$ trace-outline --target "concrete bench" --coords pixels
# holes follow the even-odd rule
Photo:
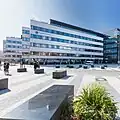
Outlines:
[[[67,71],[65,70],[58,70],[54,72],[53,73],[52,77],[55,79],[59,79],[63,78],[67,76]]]
[[[27,68],[19,68],[18,67],[17,72],[27,72]]]
[[[82,68],[82,65],[79,65],[79,68]]]
[[[0,90],[7,89],[8,89],[8,78],[0,78]]]
[[[83,69],[88,69],[88,66],[83,66]]]
[[[0,118],[0,119],[5,120],[9,119],[10,120],[62,120],[61,116],[64,114],[64,107],[67,111],[68,109],[68,107],[65,107],[73,100],[74,92],[74,86],[72,85],[54,85],[44,91],[38,94],[34,97],[22,104],[16,108],[15,108],[10,112],[9,112],[5,115],[1,117]]]
[[[101,69],[105,69],[105,67],[103,66],[101,66]]]
[[[57,66],[54,67],[59,68],[61,67],[57,65]]]
[[[105,68],[107,68],[107,65],[104,65]]]
[[[35,70],[34,73],[37,74],[43,74],[44,73],[44,69],[41,69],[39,68]]]
[[[94,65],[91,65],[91,68],[94,68]]]

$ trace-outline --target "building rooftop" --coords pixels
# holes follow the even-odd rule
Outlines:
[[[50,24],[61,27],[72,29],[77,30],[88,33],[99,36],[100,37],[104,37],[102,38],[109,37],[105,34],[101,34],[103,33],[96,32],[92,30],[87,29],[80,27],[69,24],[62,22],[56,20],[50,19]]]

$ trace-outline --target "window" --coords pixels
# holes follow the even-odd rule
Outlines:
[[[13,41],[13,43],[16,43],[16,41]]]
[[[31,34],[31,38],[40,39],[42,39],[42,36],[40,35]]]
[[[14,46],[13,44],[13,48],[16,48],[15,44]]]
[[[12,41],[11,40],[7,40],[8,43],[12,43]]]
[[[30,34],[30,31],[28,30],[22,30],[22,34]]]
[[[13,46],[9,45],[6,47],[10,48]]]

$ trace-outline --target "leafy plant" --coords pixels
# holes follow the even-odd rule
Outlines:
[[[83,90],[79,96],[74,99],[73,104],[73,113],[74,111],[73,116],[74,116],[78,118],[78,120],[114,120],[116,116],[117,110],[116,104],[110,95],[102,85],[95,83],[92,84],[84,88],[83,89]]]

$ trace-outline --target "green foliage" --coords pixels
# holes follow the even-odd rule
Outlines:
[[[74,101],[73,102],[73,106],[74,116],[75,116],[80,120],[114,120],[117,112],[117,109],[116,104],[110,95],[102,85],[95,83],[92,84],[84,88],[83,89],[82,94],[81,92],[80,96],[76,97]]]

